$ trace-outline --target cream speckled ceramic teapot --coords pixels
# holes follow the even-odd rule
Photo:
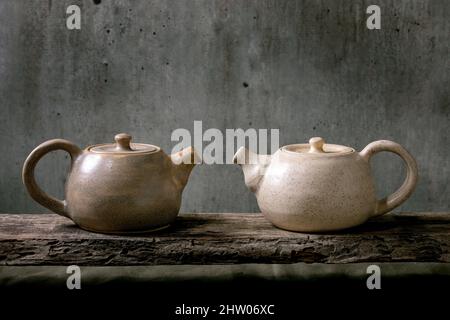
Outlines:
[[[283,229],[304,232],[318,232],[342,229],[359,225],[369,218],[387,213],[405,201],[414,190],[418,176],[416,163],[412,156],[401,146],[395,142],[384,140],[372,142],[359,153],[349,147],[325,143],[321,137],[310,138],[309,144],[295,144],[282,147],[273,155],[258,155],[244,148],[239,149],[234,158],[234,162],[241,165],[244,173],[246,185],[255,193],[261,211],[270,222]],[[397,154],[405,161],[407,170],[406,180],[398,190],[384,199],[377,200],[369,162],[371,157],[381,151],[389,151]]]
[[[54,212],[71,219],[82,228],[96,232],[113,233],[147,231],[165,227],[174,221],[179,211],[182,193],[195,162],[196,152],[190,147],[170,156],[166,155],[159,147],[147,144],[131,143],[131,136],[127,134],[119,134],[115,136],[116,143],[95,145],[82,150],[68,140],[54,139],[43,143],[33,150],[24,163],[22,175],[24,184],[33,199]],[[71,168],[66,183],[65,200],[58,200],[44,193],[38,186],[34,177],[34,170],[37,163],[46,153],[59,149],[67,151],[71,157]]]

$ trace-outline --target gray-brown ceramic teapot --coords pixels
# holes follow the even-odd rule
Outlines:
[[[284,146],[272,155],[258,155],[244,148],[239,149],[233,160],[242,166],[246,184],[255,194],[261,211],[274,225],[284,229],[303,232],[317,232],[343,229],[361,224],[369,218],[387,213],[405,201],[414,190],[418,176],[417,167],[414,159],[404,148],[395,142],[384,140],[372,142],[359,153],[349,147],[331,144],[325,144],[322,138],[310,138],[309,144],[296,144]],[[405,161],[407,170],[406,180],[398,190],[384,199],[377,200],[369,162],[372,155],[382,151],[389,151],[397,154]]]
[[[54,212],[71,219],[82,228],[96,232],[113,233],[141,231],[147,231],[165,227],[174,221],[179,211],[182,193],[195,162],[195,151],[190,147],[170,156],[166,155],[161,148],[149,144],[131,143],[131,136],[127,134],[117,134],[115,138],[116,143],[90,146],[83,150],[67,140],[58,139],[46,141],[34,149],[25,161],[22,174],[24,184],[33,199]],[[39,188],[34,177],[34,170],[37,163],[47,152],[60,149],[67,151],[71,157],[71,167],[65,187],[65,200],[58,200],[48,195]]]

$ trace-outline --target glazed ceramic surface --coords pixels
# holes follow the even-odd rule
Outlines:
[[[29,193],[35,201],[55,212],[71,219],[82,228],[93,231],[109,233],[114,233],[152,230],[165,227],[174,221],[179,211],[182,193],[195,162],[195,153],[191,147],[170,156],[166,155],[159,147],[147,144],[131,143],[131,137],[127,134],[119,134],[115,136],[116,143],[91,146],[83,150],[67,140],[57,139],[45,142],[32,151],[25,162],[22,175],[24,183]],[[59,149],[67,151],[71,157],[71,167],[66,184],[65,194],[66,200],[58,200],[44,193],[37,185],[34,176],[34,170],[39,159],[47,153]]]
[[[361,224],[369,218],[387,213],[405,201],[414,190],[418,176],[417,167],[414,159],[403,147],[392,141],[382,140],[371,143],[360,152],[356,152],[353,148],[331,144],[325,144],[321,137],[310,138],[309,144],[295,144],[282,147],[272,156],[256,154],[244,148],[239,149],[233,160],[242,166],[246,184],[255,194],[261,211],[274,225],[284,229],[303,232],[318,232],[336,230],[352,227]],[[377,200],[369,161],[372,156],[380,151],[389,151],[397,154],[405,161],[407,170],[406,180],[398,190],[384,199]]]

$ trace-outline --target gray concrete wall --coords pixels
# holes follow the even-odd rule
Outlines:
[[[330,142],[348,145],[360,149],[373,140],[390,139],[403,144],[417,158],[421,177],[416,192],[401,208],[405,210],[449,210],[450,136],[449,67],[450,1],[377,0],[382,12],[382,30],[372,31],[365,28],[366,7],[374,1],[299,1],[277,0],[240,1],[188,0],[103,0],[98,6],[89,0],[52,1],[0,0],[0,153],[0,212],[38,212],[47,211],[30,200],[21,183],[21,167],[28,153],[39,143],[52,138],[66,138],[82,146],[112,140],[115,133],[124,131],[132,134],[135,140],[159,145],[169,152],[174,144],[170,140],[171,132],[177,128],[193,129],[193,120],[202,120],[204,128],[280,128],[280,144],[302,142],[317,134]],[[203,166],[196,167],[185,192],[182,211],[245,212],[258,210],[253,195],[245,188],[240,168],[232,165]],[[62,152],[47,156],[38,167],[38,180],[47,192],[61,197],[68,161]],[[404,174],[401,161],[393,155],[376,156],[374,165],[380,196],[393,191],[401,182]],[[82,8],[82,29],[70,32],[65,26],[66,6],[77,3]]]

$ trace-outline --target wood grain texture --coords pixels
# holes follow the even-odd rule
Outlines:
[[[0,214],[0,265],[66,265],[71,264],[96,266],[101,265],[156,265],[201,264],[268,263],[346,263],[369,262],[450,262],[450,213],[430,213],[400,213],[390,214],[374,219],[359,227],[340,232],[321,234],[306,234],[289,232],[275,228],[259,214],[182,214],[172,227],[156,233],[124,236],[98,234],[81,230],[67,219],[53,214],[36,214],[22,215]]]

